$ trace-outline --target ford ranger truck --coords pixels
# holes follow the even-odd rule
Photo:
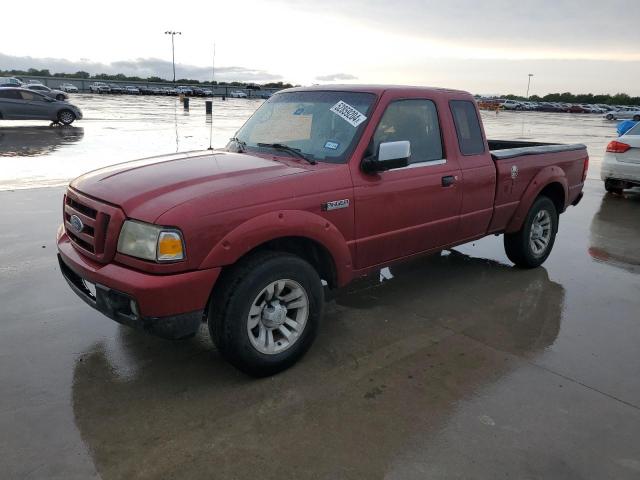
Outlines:
[[[433,253],[492,234],[503,234],[507,257],[519,268],[535,268],[547,260],[556,239],[560,214],[580,201],[589,161],[585,145],[564,145],[486,139],[474,98],[467,92],[444,89],[391,86],[321,86],[283,90],[262,104],[223,149],[175,154],[118,164],[82,175],[71,182],[64,197],[63,222],[57,233],[59,265],[64,278],[81,299],[113,320],[168,338],[192,337],[204,321],[219,352],[240,370],[256,376],[271,375],[292,365],[310,348],[322,320],[325,289],[340,288],[354,279],[415,256]]]

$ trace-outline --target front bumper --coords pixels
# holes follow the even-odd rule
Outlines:
[[[210,293],[220,273],[219,268],[167,275],[153,275],[133,270],[114,263],[102,264],[93,261],[77,252],[62,228],[58,235],[58,257],[61,273],[71,288],[84,302],[117,322],[166,338],[179,338],[189,336],[197,331],[204,316]],[[95,285],[95,293],[88,288],[87,282]]]

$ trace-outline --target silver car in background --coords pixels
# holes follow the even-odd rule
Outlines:
[[[82,113],[79,108],[65,101],[60,101],[25,88],[0,87],[0,120],[47,120],[68,125],[72,123],[77,119],[82,119]]]
[[[604,114],[603,117],[608,120],[629,120],[640,121],[640,108],[636,107],[634,108],[627,108],[619,110],[611,111]]]
[[[60,85],[60,90],[67,93],[78,93],[79,91],[78,87],[70,83],[64,83]]]
[[[24,87],[42,94],[60,101],[65,100],[69,98],[67,94],[60,90],[54,90],[44,85],[36,83],[32,83],[24,86]]]

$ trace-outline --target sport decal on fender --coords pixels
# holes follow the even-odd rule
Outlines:
[[[353,107],[343,101],[339,101],[339,102],[329,109],[331,111],[342,118],[354,127],[358,126],[368,118],[359,111]]]
[[[518,176],[519,169],[518,168],[516,165],[513,165],[511,168],[511,178],[514,179]]]
[[[350,203],[349,199],[342,199],[344,200],[339,200],[327,202],[321,205],[321,209],[324,211],[329,211],[337,209],[348,208],[350,204]]]

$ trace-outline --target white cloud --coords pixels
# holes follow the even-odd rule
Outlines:
[[[315,79],[321,81],[341,81],[354,80],[358,79],[358,77],[350,74],[344,73],[336,73],[332,74],[316,76]]]
[[[128,76],[137,76],[143,78],[157,76],[167,79],[172,79],[172,63],[163,59],[151,58],[141,58],[134,60],[123,60],[106,63],[96,62],[84,59],[78,61],[56,58],[41,58],[25,56],[13,56],[0,53],[0,69],[8,70],[9,69],[26,70],[30,68],[40,69],[47,69],[52,73],[74,73],[78,71],[84,71],[94,74],[104,73],[111,74],[121,73]],[[283,80],[282,76],[262,70],[236,66],[220,67],[215,69],[215,78],[219,81],[238,81],[262,83]],[[191,65],[176,64],[176,77],[192,79],[203,81],[211,79],[212,73],[211,67],[203,67]]]

